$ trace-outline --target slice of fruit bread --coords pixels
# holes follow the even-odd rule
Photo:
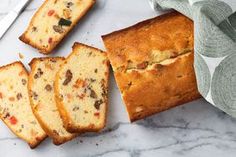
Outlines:
[[[42,53],[47,54],[51,52],[67,34],[86,13],[93,5],[95,2],[95,0],[45,0],[45,1],[35,14],[31,20],[27,29],[19,38],[22,41],[28,44],[37,49]]]
[[[14,63],[1,67],[0,68],[0,117],[3,121],[15,135],[24,140],[29,144],[31,148],[35,148],[39,143],[47,137],[46,133],[44,131],[41,127],[34,115],[31,109],[29,98],[27,86],[28,82],[28,74],[26,70],[21,62],[14,62]]]
[[[57,145],[64,143],[74,138],[77,134],[72,134],[66,131],[64,127],[63,128],[63,123],[56,106],[55,98],[54,93],[54,81],[56,73],[60,67],[60,65],[64,62],[64,58],[58,57],[52,58],[34,58],[30,63],[31,71],[29,77],[29,82],[28,87],[30,94],[30,100],[33,112],[42,127],[49,137],[53,138],[53,143]]]
[[[67,58],[64,64],[59,71],[56,76],[55,83],[55,90],[57,105],[58,108],[64,123],[64,127],[70,132],[91,131],[98,131],[105,127],[106,117],[108,98],[108,89],[109,67],[109,62],[107,58],[106,53],[102,51],[95,48],[84,45],[79,43],[75,43],[73,47],[73,51]]]

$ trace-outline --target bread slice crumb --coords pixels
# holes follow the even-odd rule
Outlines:
[[[26,44],[28,44],[37,49],[44,54],[48,54],[52,52],[52,51],[62,40],[74,27],[78,22],[88,11],[94,4],[96,0],[46,0],[42,5],[37,11],[31,20],[28,27],[24,33],[18,38]]]
[[[55,90],[57,106],[63,120],[65,128],[70,132],[97,131],[101,130],[105,125],[106,121],[106,117],[108,98],[108,88],[109,66],[109,62],[107,58],[106,53],[102,51],[92,47],[79,43],[75,43],[73,47],[73,51],[66,59],[65,63],[61,67],[56,76],[55,83]]]
[[[31,148],[34,148],[44,140],[47,136],[43,129],[41,127],[34,115],[31,109],[27,87],[28,83],[28,74],[25,68],[21,62],[14,62],[14,63],[1,67],[0,68],[0,117],[2,120],[15,135],[24,140],[29,144]]]
[[[53,85],[55,76],[60,67],[60,65],[64,63],[64,58],[60,57],[47,57],[43,58],[34,58],[30,63],[31,71],[29,77],[29,83],[28,88],[31,93],[33,93],[37,94],[37,98],[33,97],[30,97],[30,99],[31,105],[35,115],[43,129],[48,135],[48,136],[52,138],[54,144],[59,145],[71,140],[78,135],[76,134],[72,134],[68,132],[64,129],[62,120],[59,114],[54,98],[54,96],[55,98]]]

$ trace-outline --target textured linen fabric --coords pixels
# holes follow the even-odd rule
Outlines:
[[[234,117],[236,117],[236,13],[232,13],[235,3],[230,3],[229,0],[224,1],[212,0],[150,0],[150,3],[153,9],[158,12],[163,10],[174,9],[180,12],[190,18],[194,21],[194,47],[195,51],[194,58],[194,66],[197,79],[198,89],[201,94],[208,102]]]

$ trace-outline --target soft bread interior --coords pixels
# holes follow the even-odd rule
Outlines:
[[[40,58],[34,59],[32,60],[30,65],[32,70],[30,74],[29,81],[29,90],[31,94],[30,99],[32,107],[34,111],[34,113],[45,131],[53,140],[55,144],[60,144],[65,142],[73,138],[75,135],[68,132],[67,132],[63,126],[63,123],[60,116],[56,105],[54,91],[54,82],[55,76],[60,67],[60,65],[64,62],[64,58],[61,58],[57,57],[55,58]]]
[[[93,130],[98,130],[104,127],[105,123],[106,116],[107,94],[108,75],[109,71],[108,61],[106,55],[102,52],[96,49],[91,48],[82,45],[76,44],[73,48],[73,53],[66,59],[66,63],[62,67],[57,76],[58,77],[56,83],[57,92],[63,105],[71,120],[73,125],[78,128],[83,129]]]
[[[26,71],[21,63],[16,62],[0,69],[0,112],[1,118],[7,125],[15,134],[29,143],[31,147],[35,146],[42,140],[47,136],[40,126],[37,120],[34,116],[30,105],[28,91],[27,87],[28,81],[28,75]]]
[[[76,23],[87,11],[94,3],[94,0],[46,0],[44,3],[36,13],[32,19],[29,26],[24,34],[19,38],[29,44],[30,44],[39,49],[43,52],[46,53],[56,46],[59,41],[69,32]],[[62,19],[67,22],[61,23],[58,22]]]

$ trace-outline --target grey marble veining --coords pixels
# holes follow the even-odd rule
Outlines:
[[[236,156],[236,119],[232,118],[214,107],[202,99],[177,107],[132,124],[129,123],[128,117],[119,92],[113,77],[111,77],[109,97],[110,100],[107,126],[101,133],[87,133],[61,146],[54,146],[49,138],[44,141],[38,148],[32,150],[21,140],[15,137],[4,124],[0,121],[0,154],[4,154],[5,157],[23,156],[38,157],[51,157],[52,155],[56,157],[74,157],[78,156],[85,157],[150,157],[156,156],[161,157],[200,157],[210,157],[208,156],[221,157],[223,156],[232,157]],[[85,43],[104,49],[100,36],[107,33],[129,26],[142,20],[150,18],[157,15],[149,8],[148,1],[140,0],[104,0],[97,0],[97,4],[76,27],[57,49],[55,55],[66,55],[70,52],[73,42],[78,41]],[[3,65],[20,59],[18,55],[19,52],[26,56],[21,61],[26,64],[34,57],[43,56],[34,49],[24,44],[17,39],[19,35],[23,32],[36,8],[44,1],[40,0],[33,0],[30,4],[13,25],[0,42],[0,64]],[[13,0],[2,0],[0,6],[0,18],[4,16],[19,1]]]
[[[12,9],[16,6],[19,1],[17,0],[2,0],[0,6],[0,18],[1,18],[5,15]],[[26,12],[31,11],[35,11],[37,8],[42,2],[43,1],[32,0],[32,1],[24,11]]]

